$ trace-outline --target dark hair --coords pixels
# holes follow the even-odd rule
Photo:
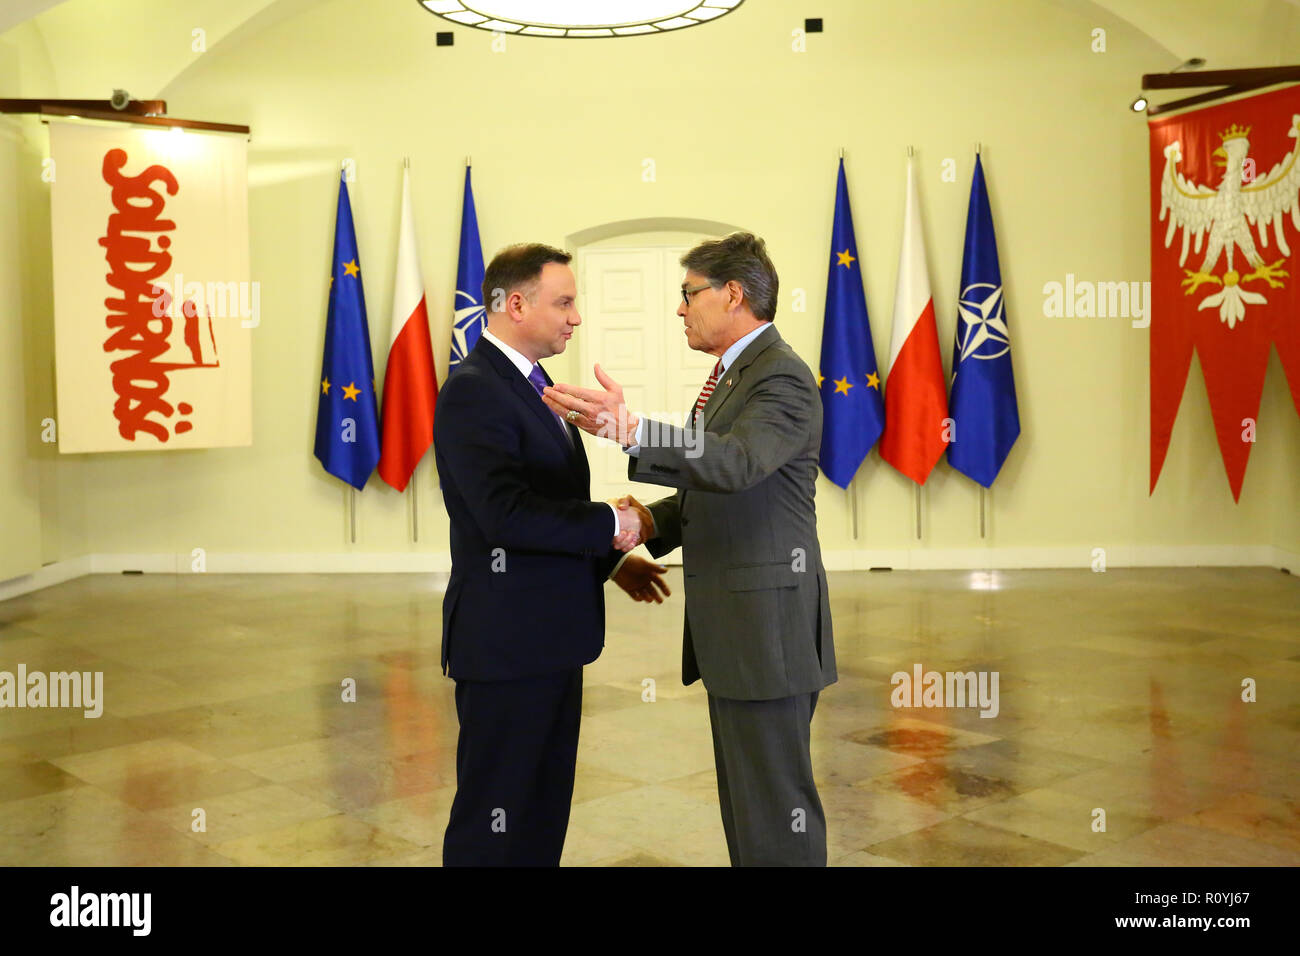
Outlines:
[[[534,293],[544,265],[548,263],[568,264],[572,257],[568,252],[538,243],[521,243],[506,247],[497,253],[485,270],[482,288],[482,304],[487,312],[492,312],[491,292],[495,290],[501,290],[501,301],[518,289],[529,297]]]
[[[777,273],[766,251],[764,240],[750,233],[737,232],[722,238],[701,243],[681,257],[680,262],[684,267],[705,277],[715,289],[734,279],[741,285],[745,300],[756,318],[765,321],[773,321],[776,310],[779,282]]]

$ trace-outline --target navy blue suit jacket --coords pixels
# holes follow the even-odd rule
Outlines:
[[[542,675],[591,663],[603,649],[604,623],[603,584],[621,553],[611,547],[615,523],[609,505],[590,501],[590,472],[578,430],[568,425],[572,446],[535,390],[501,350],[482,337],[439,392],[434,428],[435,456],[450,525],[452,569],[443,604],[442,667],[454,679],[503,680]]]

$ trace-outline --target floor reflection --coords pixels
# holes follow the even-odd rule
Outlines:
[[[1300,802],[1295,757],[1300,741],[1300,591],[1295,579],[1264,568],[997,572],[995,579],[957,572],[830,575],[840,681],[822,693],[813,726],[813,748],[833,865],[1300,865]],[[95,575],[0,603],[0,670],[103,670],[104,716],[91,721],[68,709],[0,709],[0,863],[7,865],[435,865],[454,787],[456,723],[452,683],[439,672],[440,594],[428,575],[134,576]],[[672,596],[662,607],[633,604],[611,589],[605,653],[586,672],[578,778],[564,861],[568,865],[726,865],[704,693],[679,684],[682,580],[672,572]],[[891,676],[919,666],[929,672],[999,672],[998,714],[981,718],[979,706],[891,707]],[[1257,701],[1242,702],[1243,679],[1255,681]],[[653,703],[642,698],[645,678],[656,681]]]

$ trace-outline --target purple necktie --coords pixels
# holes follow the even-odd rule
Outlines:
[[[532,384],[539,397],[542,397],[543,389],[548,385],[544,373],[539,364],[534,364],[527,380]],[[567,442],[572,446],[572,440],[568,427],[563,418],[547,406],[548,411],[554,416]]]

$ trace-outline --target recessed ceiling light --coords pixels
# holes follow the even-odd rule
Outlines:
[[[739,7],[745,0],[619,0],[615,3],[610,0],[419,0],[421,6],[433,14],[459,24],[489,31],[531,36],[582,38],[629,36],[666,32],[709,22]]]

